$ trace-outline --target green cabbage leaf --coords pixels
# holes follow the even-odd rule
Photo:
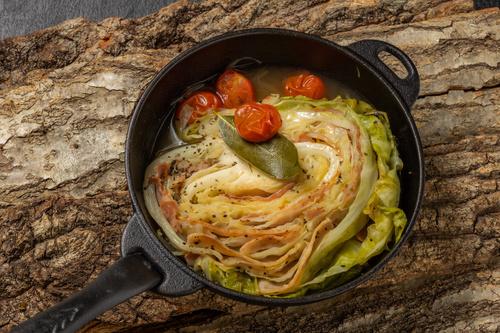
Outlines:
[[[268,102],[275,102],[275,106],[282,112],[331,109],[345,112],[346,117],[355,117],[363,131],[364,143],[362,148],[366,161],[362,171],[361,180],[357,196],[343,220],[324,237],[311,256],[301,289],[284,297],[294,297],[302,295],[308,291],[329,288],[343,283],[359,275],[363,266],[373,257],[388,249],[391,241],[395,242],[399,241],[407,221],[405,214],[398,206],[400,194],[400,185],[398,174],[403,165],[398,153],[394,137],[391,132],[387,115],[374,109],[367,103],[353,99],[343,99],[339,97],[331,101],[325,100],[315,101],[304,97],[275,99],[271,97]],[[366,238],[361,242],[353,238],[358,231],[363,227],[368,223]],[[375,169],[379,177],[374,181],[372,174]],[[373,151],[376,156],[374,161],[371,155]]]

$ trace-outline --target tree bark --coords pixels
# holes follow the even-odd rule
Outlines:
[[[82,332],[254,332],[473,331],[496,332],[500,316],[499,256],[500,214],[500,101],[499,40],[500,12],[498,8],[473,11],[472,1],[415,0],[308,1],[235,0],[227,2],[208,1],[175,3],[150,16],[133,20],[111,18],[98,23],[75,19],[30,35],[0,41],[0,252],[0,332],[6,332],[13,326],[75,292],[118,258],[121,233],[131,213],[123,164],[124,143],[128,120],[136,99],[155,73],[175,56],[203,39],[231,30],[265,26],[289,28],[318,35],[342,44],[369,38],[385,40],[400,47],[415,61],[421,76],[421,95],[412,109],[424,144],[427,177],[424,206],[415,230],[397,257],[371,279],[352,291],[333,299],[302,307],[270,308],[248,305],[224,298],[206,290],[182,298],[169,298],[150,293],[140,295],[107,312],[86,327]]]

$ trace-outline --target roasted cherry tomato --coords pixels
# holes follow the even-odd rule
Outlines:
[[[218,79],[216,83],[216,89],[223,102],[223,106],[227,108],[236,108],[243,104],[253,102],[255,101],[255,95],[253,86],[250,80],[248,79],[242,74],[234,70],[226,70]]]
[[[310,98],[317,99],[323,98],[325,94],[325,86],[322,80],[318,76],[308,73],[307,73],[289,77],[285,83],[285,91],[286,95],[291,96],[303,95]]]
[[[278,131],[282,124],[281,116],[277,109],[273,106],[268,104],[261,104],[253,102],[241,106],[237,109],[234,115],[234,120],[236,128],[241,137],[251,142],[262,142],[271,139]]]
[[[181,103],[176,112],[176,118],[179,120],[183,127],[194,122],[198,119],[205,115],[209,109],[220,107],[222,106],[220,99],[216,94],[206,91],[201,91],[193,94]]]

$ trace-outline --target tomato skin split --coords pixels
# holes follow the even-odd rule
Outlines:
[[[278,131],[281,127],[282,123],[281,117],[279,111],[274,106],[267,104],[262,104],[253,102],[253,103],[244,104],[237,109],[234,115],[234,120],[236,128],[241,137],[248,141],[256,143],[266,141],[272,138]]]
[[[320,99],[325,97],[325,86],[321,78],[315,75],[306,73],[293,76],[289,77],[285,82],[285,94],[288,96],[296,96],[300,95],[308,97],[314,99]]]
[[[246,103],[255,102],[255,93],[251,81],[242,74],[234,70],[227,70],[216,80],[216,89],[225,108],[236,108]]]
[[[198,119],[202,117],[207,114],[208,110],[221,107],[222,103],[219,97],[215,94],[211,92],[207,91],[200,91],[191,95],[180,104],[176,111],[176,119],[178,119],[182,125],[184,127],[193,123]]]

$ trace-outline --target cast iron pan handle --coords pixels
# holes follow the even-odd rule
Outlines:
[[[98,276],[96,280],[77,293],[49,309],[22,323],[10,332],[15,333],[72,333],[105,311],[137,294],[154,287],[162,280],[162,276],[154,269],[149,261],[141,254],[133,254],[122,258]]]
[[[158,237],[152,233],[139,215],[134,215],[129,221],[123,233],[121,246],[122,256],[126,257],[134,253],[140,252],[155,262],[155,266],[163,277],[161,283],[154,288],[155,291],[167,296],[176,297],[191,294],[204,287],[201,283],[179,267],[185,265],[172,256],[168,257],[165,245],[161,243]]]
[[[409,110],[417,98],[419,93],[420,83],[419,76],[415,65],[407,55],[395,46],[379,40],[362,40],[349,45],[348,47],[367,61],[381,73],[392,85],[399,93]],[[387,52],[397,58],[404,66],[408,74],[405,78],[401,79],[383,62],[380,60],[379,55],[383,51]]]

